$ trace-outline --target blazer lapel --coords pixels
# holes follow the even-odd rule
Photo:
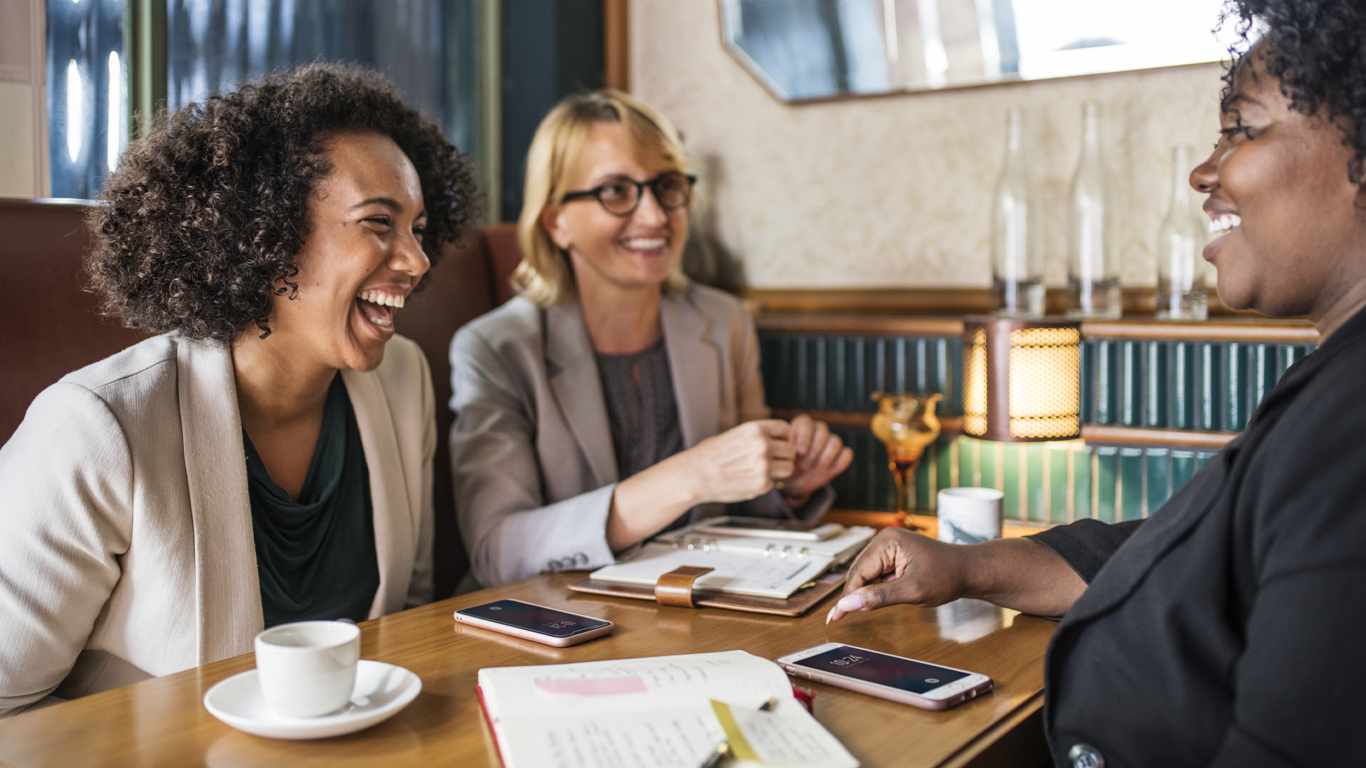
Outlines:
[[[416,552],[417,506],[410,501],[401,462],[398,439],[389,410],[387,395],[377,376],[347,369],[342,376],[357,422],[368,470],[377,559],[380,581],[370,612],[371,618],[402,609],[406,603],[408,579],[413,567],[412,558],[401,558],[398,553]]]
[[[661,319],[676,403],[685,447],[690,448],[719,431],[719,406],[721,395],[720,352],[709,340],[709,320],[683,297],[664,298],[661,308]]]
[[[543,314],[547,376],[562,417],[572,432],[600,487],[619,481],[604,395],[595,356],[579,304],[575,301],[567,304],[550,306]]]
[[[242,429],[235,394],[235,379],[230,349],[212,344],[180,339],[177,344],[177,383],[189,497],[194,531],[198,627],[198,651],[200,664],[252,651],[253,637],[264,627],[250,510]]]

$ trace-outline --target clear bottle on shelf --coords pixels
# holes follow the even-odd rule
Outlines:
[[[1083,107],[1083,139],[1081,157],[1070,188],[1068,232],[1068,316],[1082,318],[1118,318],[1122,313],[1122,297],[1119,278],[1118,252],[1113,242],[1111,220],[1115,213],[1111,208],[1112,197],[1109,178],[1101,152],[1100,127],[1100,105],[1089,101]]]
[[[1007,110],[1007,134],[1005,164],[996,186],[992,217],[993,304],[994,314],[1005,317],[1034,318],[1043,317],[1045,292],[1043,275],[1041,203],[1033,188],[1029,165],[1024,151],[1023,114],[1019,108]]]
[[[1182,145],[1173,148],[1173,185],[1169,209],[1160,227],[1156,251],[1157,267],[1156,311],[1159,318],[1204,320],[1207,316],[1207,299],[1204,264],[1201,253],[1206,237],[1206,227],[1193,205],[1191,188],[1188,179],[1191,166],[1191,147]]]

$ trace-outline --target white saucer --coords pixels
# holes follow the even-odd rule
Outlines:
[[[355,732],[386,720],[409,704],[421,692],[422,684],[418,675],[402,667],[372,660],[359,660],[356,683],[351,702],[335,713],[313,718],[295,718],[278,715],[265,701],[259,683],[257,669],[243,672],[220,682],[209,689],[203,700],[206,709],[216,718],[228,725],[251,734],[280,739],[318,739]]]

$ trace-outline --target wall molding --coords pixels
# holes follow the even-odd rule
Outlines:
[[[992,310],[992,297],[990,288],[945,288],[790,289],[749,288],[742,293],[760,313],[876,314],[945,315],[984,314]],[[1150,320],[1156,311],[1155,289],[1150,287],[1125,287],[1123,291],[1124,315],[1147,316]],[[1209,293],[1209,312],[1211,316],[1265,317],[1254,311],[1228,309],[1212,289]],[[1046,295],[1045,307],[1048,314],[1063,314],[1066,310],[1066,290],[1062,288],[1048,288]]]

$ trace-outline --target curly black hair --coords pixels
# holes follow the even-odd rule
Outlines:
[[[411,160],[419,176],[428,218],[423,247],[431,262],[479,216],[479,199],[468,159],[447,141],[436,124],[405,104],[395,87],[381,75],[354,65],[312,64],[292,71],[268,75],[229,94],[212,96],[159,119],[149,135],[131,144],[99,197],[106,204],[93,207],[89,221],[95,243],[86,263],[94,291],[102,295],[102,310],[129,325],[157,332],[176,330],[190,338],[230,344],[252,325],[268,336],[272,296],[297,294],[295,257],[307,237],[306,213],[310,197],[331,168],[322,153],[327,137],[345,132],[376,132],[390,137]]]
[[[1245,52],[1256,22],[1265,27],[1264,67],[1267,73],[1279,80],[1282,94],[1290,100],[1292,109],[1311,116],[1326,106],[1327,114],[1344,133],[1344,145],[1352,147],[1356,153],[1347,166],[1350,181],[1366,188],[1366,3],[1361,0],[1227,0],[1222,23],[1234,22]],[[1233,95],[1234,76],[1242,58],[1248,54],[1232,51],[1235,60],[1225,73],[1221,102],[1226,109]]]

